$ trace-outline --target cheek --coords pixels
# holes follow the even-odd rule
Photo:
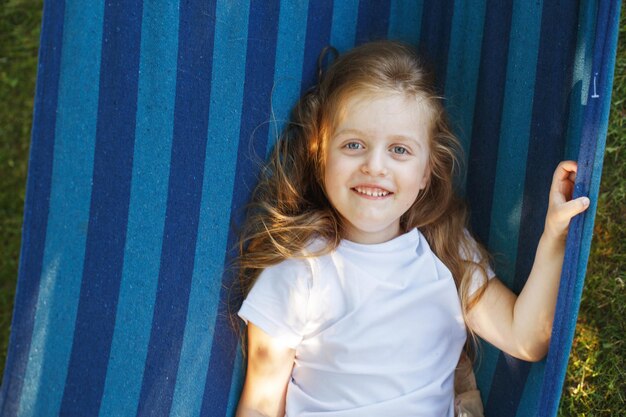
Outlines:
[[[329,155],[326,160],[324,176],[324,182],[327,187],[330,184],[336,184],[340,178],[344,176],[347,170],[346,161],[342,159],[340,155]]]

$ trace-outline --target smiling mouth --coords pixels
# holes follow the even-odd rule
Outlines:
[[[385,197],[394,193],[391,192],[380,188],[368,187],[355,187],[351,189],[360,195],[377,198],[378,197]]]

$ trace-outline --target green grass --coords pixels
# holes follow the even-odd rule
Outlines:
[[[31,123],[35,84],[42,4],[41,0],[35,1],[0,1],[0,370],[4,367],[14,298],[19,254]]]
[[[560,416],[609,416],[626,415],[626,342],[622,339],[626,331],[626,223],[626,122],[626,6],[622,6],[620,37],[608,138],[594,237],[576,334],[559,413]],[[0,370],[4,367],[17,273],[31,120],[42,4],[41,0],[0,0]]]

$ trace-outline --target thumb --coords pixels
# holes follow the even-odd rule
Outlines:
[[[561,211],[562,215],[571,218],[578,214],[583,212],[590,206],[590,201],[588,197],[580,197],[569,201],[562,205]]]

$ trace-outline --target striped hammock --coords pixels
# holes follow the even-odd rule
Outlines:
[[[243,379],[242,361],[227,318],[226,300],[230,277],[228,266],[236,239],[231,225],[239,223],[260,165],[284,123],[295,100],[314,82],[318,53],[330,43],[341,51],[369,40],[388,38],[413,43],[434,64],[451,119],[466,150],[468,174],[462,181],[472,212],[472,229],[496,256],[496,274],[515,291],[520,291],[529,272],[543,225],[551,175],[560,159],[578,159],[579,167],[575,195],[589,195],[593,204],[570,228],[551,347],[547,360],[534,364],[519,361],[484,343],[477,376],[488,416],[552,416],[556,415],[582,291],[600,179],[618,33],[619,0],[552,1],[294,0],[188,0],[182,1],[60,0],[45,2],[20,265],[9,352],[0,395],[0,416],[233,416]]]

